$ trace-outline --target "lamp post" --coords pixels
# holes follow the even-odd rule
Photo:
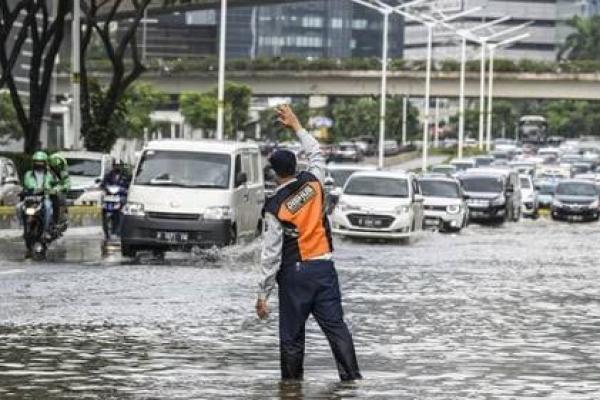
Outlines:
[[[72,127],[72,139],[71,144],[72,148],[78,149],[79,145],[81,130],[81,85],[80,87],[81,79],[81,54],[80,56],[81,46],[80,34],[81,30],[81,9],[80,0],[73,0],[73,7],[72,32],[72,72],[71,76],[72,90],[72,104],[73,108]]]
[[[510,38],[509,38],[497,43],[489,44],[488,49],[490,54],[489,65],[489,82],[488,89],[487,120],[486,145],[486,150],[491,151],[491,146],[493,110],[493,91],[494,69],[494,62],[495,50],[500,47],[504,47],[524,39],[530,36],[529,32]]]
[[[221,0],[220,23],[219,55],[218,78],[218,98],[217,121],[216,139],[223,140],[224,136],[224,106],[225,108],[224,99],[225,73],[226,41],[227,19],[227,0]]]

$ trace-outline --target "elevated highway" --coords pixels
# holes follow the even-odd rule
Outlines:
[[[380,73],[376,71],[263,71],[259,72],[227,72],[226,79],[246,84],[252,88],[254,94],[258,96],[362,96],[379,95],[380,85]],[[546,73],[542,74],[522,73],[495,73],[494,98],[521,99],[553,99],[600,100],[600,74],[566,74]],[[166,93],[177,94],[186,91],[206,91],[215,87],[217,83],[217,74],[210,72],[200,73],[180,73],[169,75],[161,75],[154,73],[148,73],[142,76],[141,81],[150,83]],[[424,96],[424,72],[390,72],[388,82],[388,95]],[[459,88],[459,77],[457,72],[437,72],[432,75],[432,97],[453,98],[458,96]],[[466,97],[479,98],[479,73],[469,73],[466,82]],[[62,76],[59,80],[59,91],[69,92],[68,76]]]

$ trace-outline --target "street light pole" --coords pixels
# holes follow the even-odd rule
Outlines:
[[[80,35],[81,29],[81,9],[80,0],[74,0],[73,5],[72,36],[72,74],[71,78],[72,86],[72,109],[73,113],[72,122],[72,140],[71,144],[72,148],[78,149],[79,145],[81,130],[81,89],[80,84],[81,80],[80,71],[81,66],[80,65],[81,61],[80,57],[81,45]]]
[[[382,52],[382,56],[381,65],[382,63],[381,80],[380,107],[379,130],[379,148],[378,167],[383,170],[384,167],[384,147],[386,128],[386,110],[387,88],[388,57],[388,47],[389,25],[389,18],[390,12],[386,10],[383,14],[383,29]]]
[[[223,140],[224,136],[224,112],[225,102],[224,104],[225,80],[226,34],[227,26],[227,0],[221,0],[220,25],[219,56],[218,79],[218,99],[217,122],[216,139]]]
[[[481,45],[480,75],[480,91],[479,114],[479,149],[483,151],[484,145],[484,123],[485,101],[485,84],[486,62],[486,40],[482,40]]]
[[[406,146],[407,140],[407,118],[408,104],[408,100],[406,96],[403,97],[402,126],[402,147]]]
[[[428,37],[427,47],[426,68],[425,97],[423,131],[422,168],[422,172],[426,172],[428,159],[428,147],[429,125],[430,102],[431,80],[432,47],[434,23],[427,23]]]
[[[462,37],[461,54],[460,84],[459,105],[459,121],[458,144],[458,155],[457,155],[459,159],[463,157],[464,137],[465,109],[465,86],[466,52],[467,42],[466,37]]]
[[[434,122],[435,129],[434,134],[434,148],[438,148],[439,146],[439,141],[440,109],[440,98],[436,97],[435,101]]]

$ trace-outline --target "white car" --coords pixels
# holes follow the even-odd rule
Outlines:
[[[399,172],[379,171],[355,172],[349,179],[345,186],[332,216],[333,230],[335,234],[348,237],[393,239],[405,239],[422,230],[423,222],[423,198],[419,191],[419,187],[414,175]]]
[[[232,244],[242,237],[254,237],[260,234],[262,225],[262,208],[265,201],[263,173],[259,148],[253,143],[207,140],[198,141],[178,140],[159,140],[148,143],[138,162],[129,190],[127,203],[123,211],[124,217],[121,239],[121,251],[124,256],[133,257],[141,250],[152,250],[160,253],[171,250],[189,251],[194,248],[202,248]]]
[[[458,232],[468,224],[468,208],[463,195],[460,182],[454,178],[431,176],[426,176],[419,179],[420,188],[424,199],[424,227],[437,228],[442,231],[451,232]]]
[[[96,152],[78,151],[66,151],[59,153],[67,162],[71,183],[71,187],[67,195],[67,199],[71,201],[76,205],[95,204],[100,204],[102,197],[102,190],[100,190],[99,185],[105,174],[109,172],[112,166],[113,159],[110,155]]]
[[[476,161],[472,159],[453,159],[450,163],[450,165],[452,165],[457,168],[457,172],[465,171],[469,169],[476,168],[477,166]]]
[[[326,168],[326,182],[333,187],[336,191],[341,192],[341,191],[352,174],[356,172],[363,171],[375,171],[377,166],[366,164],[356,164],[342,163],[338,164],[334,163],[329,163]]]
[[[522,208],[522,216],[528,217],[537,218],[539,212],[539,208],[537,192],[533,183],[532,175],[526,174],[521,174],[520,177],[521,188]]]

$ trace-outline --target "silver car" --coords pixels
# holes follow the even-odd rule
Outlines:
[[[426,228],[435,228],[447,232],[458,232],[468,224],[468,208],[463,196],[462,189],[459,181],[453,178],[436,176],[426,176],[419,179],[419,183],[424,200],[424,224]]]
[[[19,195],[22,191],[22,187],[19,183],[19,179],[16,167],[10,159],[4,157],[0,157],[0,205],[16,205],[19,200]]]

